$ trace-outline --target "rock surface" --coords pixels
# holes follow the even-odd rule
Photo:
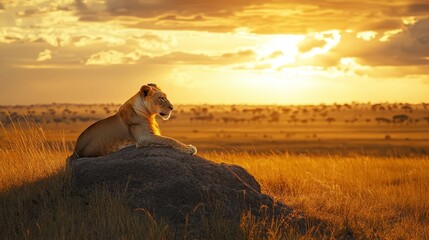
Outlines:
[[[131,208],[143,208],[149,210],[156,219],[163,219],[175,226],[180,226],[185,223],[186,214],[188,217],[188,225],[198,224],[201,214],[208,216],[221,213],[224,218],[239,223],[242,212],[250,210],[253,214],[258,215],[263,204],[272,209],[278,209],[284,214],[290,213],[291,209],[279,203],[275,203],[271,197],[261,193],[260,186],[253,176],[240,166],[213,162],[199,157],[182,153],[170,148],[158,148],[154,147],[142,148],[129,147],[109,155],[100,157],[75,159],[71,163],[72,174],[75,184],[79,190],[87,191],[98,185],[103,185],[110,189],[115,189],[121,193],[125,192],[125,199]]]

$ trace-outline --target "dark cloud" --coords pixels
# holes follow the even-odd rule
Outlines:
[[[136,24],[127,25],[128,27],[141,28],[145,29],[166,30],[192,30],[196,31],[215,32],[231,32],[241,26],[237,23],[225,23],[221,21],[220,22],[206,21],[198,21],[204,23],[198,25],[192,24],[197,21],[174,21],[143,20]]]
[[[114,15],[124,15],[148,18],[159,16],[164,14],[173,13],[186,16],[201,14],[208,16],[226,16],[231,15],[247,6],[255,4],[261,4],[265,2],[269,2],[271,1],[257,0],[226,0],[210,1],[188,0],[160,0],[156,1],[136,0],[106,0],[106,6],[109,12]]]
[[[353,58],[361,65],[376,67],[369,69],[359,70],[359,74],[368,75],[372,77],[379,77],[384,74],[388,77],[392,75],[397,76],[404,76],[416,74],[429,74],[429,17],[416,22],[414,25],[407,26],[403,26],[402,32],[396,34],[392,36],[386,41],[380,41],[383,35],[381,33],[374,39],[367,41],[357,37],[357,32],[342,32],[340,43],[327,52],[307,58],[298,58],[296,62],[285,65],[279,68],[296,67],[302,66],[333,67],[339,65],[341,58]],[[324,41],[316,39],[312,37],[308,37],[302,41],[298,45],[300,52],[305,52],[309,51],[315,47],[320,47],[324,46]],[[382,68],[391,70],[391,74],[387,74],[388,70],[378,73],[373,72]]]
[[[403,24],[401,19],[396,19],[390,18],[392,19],[377,20],[373,20],[368,23],[362,24],[363,25],[357,27],[357,30],[362,31],[386,31],[390,30],[399,29],[403,27]]]
[[[370,1],[341,1],[323,0],[319,1],[305,0],[280,1],[276,0],[222,0],[212,1],[190,0],[159,0],[155,1],[139,0],[105,0],[105,11],[91,9],[81,0],[75,0],[75,4],[83,21],[99,21],[108,20],[120,16],[129,16],[138,17],[141,21],[134,26],[149,29],[200,30],[218,32],[228,32],[240,27],[246,27],[256,33],[268,34],[277,33],[306,33],[314,31],[322,31],[334,29],[344,30],[349,29],[363,31],[384,31],[402,28],[402,17],[411,16],[423,16],[428,12],[429,4],[418,0],[409,1],[403,0],[392,2]]]
[[[94,22],[107,20],[106,15],[104,12],[97,11],[96,9],[93,9],[89,6],[82,0],[74,0],[74,5],[78,12],[80,16],[80,18],[79,18],[81,21]]]
[[[412,15],[427,15],[429,12],[429,3],[425,2],[427,3],[420,3],[410,4],[407,8],[407,12]]]
[[[76,8],[80,11],[84,11],[88,10],[88,8],[86,4],[85,4],[83,0],[76,0],[74,1]]]
[[[385,42],[375,41],[367,42],[361,41],[356,45],[360,47],[349,54],[358,57],[362,64],[376,66],[401,66],[422,65],[426,65],[427,71],[429,74],[429,18],[418,21],[416,24],[402,30],[404,31],[393,36],[392,36],[390,40]],[[348,50],[345,49],[347,43],[357,42],[358,40],[354,39],[350,39],[350,35],[339,48],[338,50],[344,54],[347,54]]]

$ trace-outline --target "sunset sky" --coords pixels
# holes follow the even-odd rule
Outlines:
[[[429,102],[429,2],[425,0],[376,1],[300,0],[281,1],[275,0],[220,0],[212,1],[190,0],[0,0],[0,104],[65,103],[123,103],[145,83],[156,83],[165,91],[173,103],[246,104],[305,104],[357,102]]]

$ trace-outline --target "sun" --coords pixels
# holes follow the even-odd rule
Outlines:
[[[290,64],[295,62],[297,57],[299,53],[298,47],[298,43],[306,37],[303,35],[272,35],[256,50],[257,54],[257,61],[261,64],[270,65],[272,70],[275,70],[286,64]]]

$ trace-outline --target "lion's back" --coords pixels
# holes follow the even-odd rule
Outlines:
[[[104,119],[103,119],[94,123],[81,133],[77,140],[75,150],[75,154],[79,157],[92,157],[105,155],[112,152],[116,151],[124,147],[134,144],[135,142],[131,135],[129,133],[127,125],[123,124],[115,115]]]

